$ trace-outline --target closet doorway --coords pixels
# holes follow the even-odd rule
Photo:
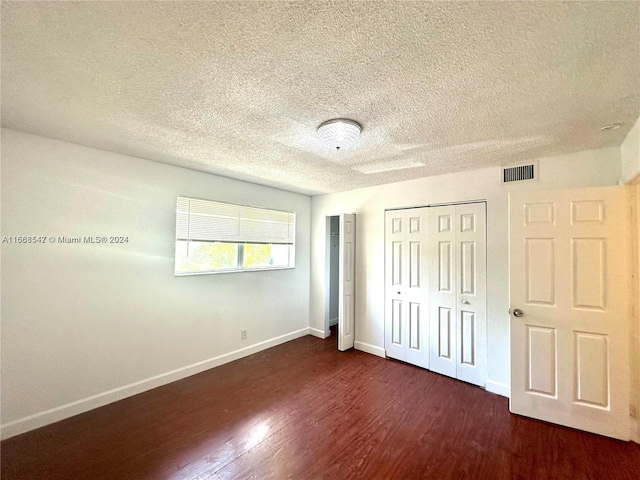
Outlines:
[[[340,240],[339,223],[339,216],[327,217],[327,229],[328,235],[327,242],[328,250],[327,254],[329,261],[327,276],[329,280],[328,299],[329,297],[328,320],[328,324],[331,335],[336,335],[336,346],[337,344],[337,335],[339,303],[339,244]]]
[[[337,345],[339,350],[343,351],[354,347],[355,333],[355,214],[342,214],[326,217],[325,285],[325,336],[330,336],[332,327],[337,325]]]

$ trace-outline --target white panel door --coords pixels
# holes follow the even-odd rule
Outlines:
[[[430,370],[481,386],[486,384],[486,215],[484,203],[471,203],[430,208],[430,241],[429,246],[430,270]]]
[[[455,231],[456,217],[455,206],[431,207],[430,218],[430,238],[429,247],[430,271],[430,370],[456,378],[457,351],[456,330],[457,309],[456,288],[457,281],[456,276],[457,267],[456,262],[456,236]]]
[[[425,368],[429,368],[429,341],[428,337],[429,329],[428,323],[429,303],[428,274],[428,263],[425,258],[429,237],[429,208],[415,208],[406,211],[407,227],[406,236],[407,252],[405,290],[405,319],[407,335],[406,352],[406,362]]]
[[[456,288],[457,292],[457,351],[456,378],[480,386],[485,386],[486,382],[486,283],[486,208],[484,203],[456,205],[456,228],[457,278]]]
[[[403,318],[403,312],[406,307],[404,303],[404,294],[406,279],[405,271],[406,267],[404,258],[408,255],[406,251],[408,247],[405,240],[407,227],[406,210],[394,210],[385,212],[385,348],[386,356],[402,361],[406,360],[407,333]]]
[[[515,413],[625,440],[629,439],[629,384],[628,341],[630,317],[629,307],[631,278],[629,192],[624,186],[550,192],[526,192],[510,194],[511,384],[510,410]]]
[[[338,326],[338,349],[343,351],[354,347],[355,335],[355,220],[355,214],[341,214],[339,219],[340,227],[339,266],[339,303]]]
[[[425,260],[425,251],[429,236],[428,208],[417,208],[389,211],[385,215],[385,348],[387,356],[426,368],[429,364],[428,317],[428,264]]]

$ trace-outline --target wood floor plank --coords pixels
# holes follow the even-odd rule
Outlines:
[[[386,360],[357,351],[337,352],[334,338],[323,340],[308,336],[182,380],[1,442],[1,471],[3,480],[111,479],[200,480],[253,479],[551,479],[592,479],[623,480],[640,478],[640,446],[512,415],[508,412],[508,400],[481,389],[401,362]]]

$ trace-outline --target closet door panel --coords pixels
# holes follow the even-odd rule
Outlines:
[[[405,323],[405,304],[406,260],[407,254],[406,247],[406,240],[407,220],[405,212],[401,210],[385,212],[385,352],[388,357],[404,361],[406,360],[406,341],[407,335]]]
[[[455,223],[455,206],[450,206],[430,207],[430,219],[429,268],[430,286],[429,292],[430,310],[430,369],[438,373],[454,377],[456,376],[457,329],[456,324],[456,292]]]
[[[406,242],[408,254],[407,265],[407,284],[405,299],[407,307],[407,330],[408,334],[406,354],[406,362],[425,368],[429,368],[429,339],[428,314],[429,310],[428,269],[428,262],[424,261],[429,241],[429,208],[418,208],[406,210],[408,228]]]
[[[484,203],[456,205],[456,249],[459,260],[458,276],[456,280],[457,300],[457,329],[458,333],[456,378],[477,385],[484,386],[486,381],[486,208]]]
[[[385,350],[388,357],[406,361],[415,365],[427,368],[429,364],[428,315],[428,263],[424,260],[429,237],[428,208],[400,210],[387,211],[385,219]]]

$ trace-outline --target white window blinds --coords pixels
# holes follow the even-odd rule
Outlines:
[[[293,245],[295,238],[295,213],[275,210],[210,201],[179,196],[177,200],[176,233],[176,240],[214,242]]]

